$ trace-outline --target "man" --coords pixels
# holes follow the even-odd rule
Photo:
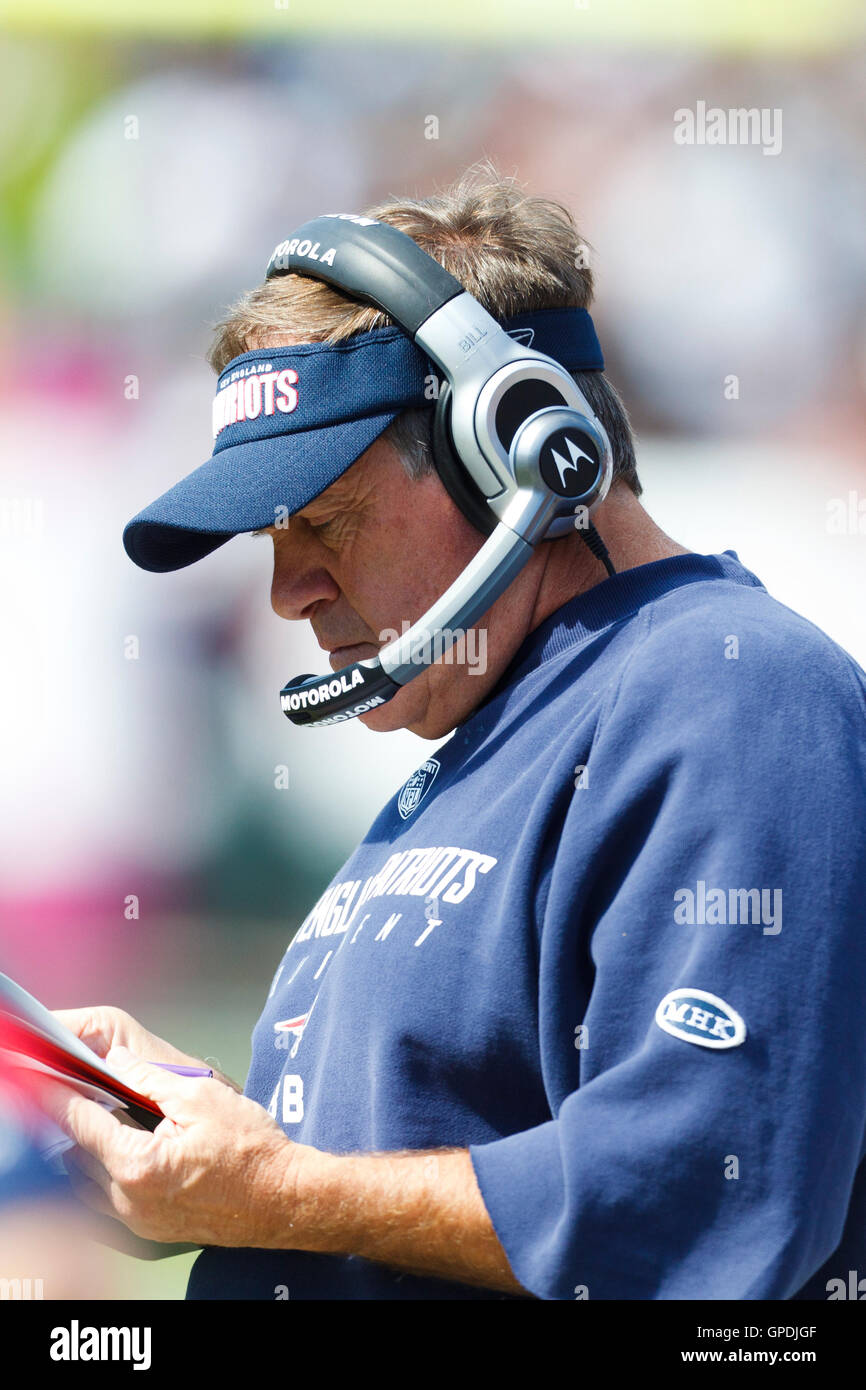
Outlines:
[[[611,386],[566,340],[560,353],[612,438],[615,482],[592,516],[617,573],[611,578],[576,534],[545,542],[481,621],[487,664],[440,659],[362,719],[374,731],[407,727],[426,739],[454,733],[391,800],[290,941],[256,1028],[244,1096],[228,1084],[175,1077],[138,1061],[195,1062],[114,1009],[60,1015],[159,1103],[167,1119],[152,1136],[136,1132],[82,1099],[58,1100],[57,1115],[78,1142],[75,1187],[86,1201],[154,1240],[203,1244],[190,1281],[189,1298],[825,1298],[829,1279],[866,1265],[866,1050],[862,1030],[866,674],[819,630],[774,600],[734,553],[695,555],[663,534],[643,509],[626,416]],[[375,653],[404,622],[415,622],[472,559],[483,539],[429,466],[429,419],[421,360],[382,314],[312,279],[290,274],[251,291],[221,327],[212,356],[223,390],[253,371],[285,394],[278,434],[227,448],[130,523],[124,537],[130,556],[147,569],[173,569],[206,555],[238,531],[267,530],[274,542],[273,608],[288,620],[309,620],[335,671]],[[482,168],[431,200],[387,203],[369,213],[412,235],[504,324],[524,314],[539,342],[564,311],[588,307],[593,284],[571,215]],[[314,736],[336,757],[340,728]]]

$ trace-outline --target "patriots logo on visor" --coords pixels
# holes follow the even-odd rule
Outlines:
[[[213,433],[215,440],[226,426],[245,420],[254,420],[262,416],[291,413],[297,408],[299,397],[298,387],[299,375],[295,369],[289,367],[274,371],[272,364],[266,363],[236,370],[217,392],[213,405]]]

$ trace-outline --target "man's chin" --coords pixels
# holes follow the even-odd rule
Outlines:
[[[357,721],[373,732],[391,732],[412,727],[407,721],[412,718],[411,714],[402,715],[400,710],[393,707],[402,698],[398,695],[385,705],[376,708],[358,717]]]
[[[358,721],[373,732],[392,732],[403,729],[423,739],[436,740],[443,738],[452,731],[456,724],[445,727],[434,725],[427,715],[414,712],[402,716],[389,705],[374,710],[358,717]],[[396,696],[393,703],[401,697]]]
[[[422,737],[437,737],[425,732],[424,725],[428,702],[417,682],[422,676],[404,687],[385,704],[377,707],[358,717],[360,722],[373,732],[393,732],[401,729],[405,729]]]

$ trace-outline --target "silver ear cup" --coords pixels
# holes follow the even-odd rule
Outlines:
[[[548,538],[563,535],[573,528],[579,510],[588,516],[609,491],[612,473],[612,455],[606,432],[597,420],[570,407],[552,406],[537,412],[522,424],[515,435],[508,455],[517,487],[542,491],[549,499],[548,521],[544,533]]]

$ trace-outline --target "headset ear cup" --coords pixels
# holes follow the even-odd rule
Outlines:
[[[443,380],[435,409],[432,433],[432,449],[435,468],[444,486],[464,516],[485,536],[491,535],[497,524],[497,518],[488,505],[486,500],[456,453],[450,426],[450,409],[451,389],[449,381]]]

